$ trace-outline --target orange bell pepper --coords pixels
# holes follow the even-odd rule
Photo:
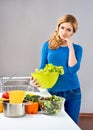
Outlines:
[[[3,105],[1,99],[0,102],[0,113],[3,112]]]
[[[25,112],[28,114],[34,114],[38,113],[38,108],[39,106],[38,102],[28,102],[25,107]]]

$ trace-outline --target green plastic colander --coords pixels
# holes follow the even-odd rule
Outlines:
[[[52,72],[46,73],[42,72],[38,73],[35,72],[31,74],[34,78],[36,78],[41,88],[46,89],[48,88],[52,88],[54,86],[58,79],[59,75],[59,73],[57,72]]]

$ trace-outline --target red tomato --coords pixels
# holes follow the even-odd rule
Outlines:
[[[7,91],[2,94],[2,98],[9,99],[9,92]]]

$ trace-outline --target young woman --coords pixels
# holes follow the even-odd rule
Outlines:
[[[60,76],[57,82],[53,87],[53,88],[47,90],[53,95],[55,95],[63,97],[66,99],[65,104],[65,110],[74,121],[74,122],[78,124],[78,119],[80,110],[81,100],[81,93],[80,84],[77,73],[79,70],[82,57],[82,47],[79,45],[73,42],[72,38],[71,38],[73,34],[77,31],[78,27],[78,22],[76,18],[72,15],[66,15],[59,19],[57,24],[56,29],[52,35],[49,41],[47,41],[44,43],[43,44],[41,54],[41,58],[40,69],[44,68],[46,64],[51,63],[54,65],[59,66],[63,66],[64,68],[64,75]],[[39,86],[36,79],[31,78],[31,82],[30,80],[31,85],[37,87]]]

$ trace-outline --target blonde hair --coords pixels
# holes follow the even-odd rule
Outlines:
[[[78,22],[76,18],[72,15],[66,15],[64,16],[58,20],[57,24],[56,29],[52,35],[49,41],[49,48],[52,49],[56,49],[61,45],[62,41],[62,40],[58,34],[58,32],[60,24],[67,22],[70,22],[73,28],[73,32],[75,33],[77,31],[78,27]]]

